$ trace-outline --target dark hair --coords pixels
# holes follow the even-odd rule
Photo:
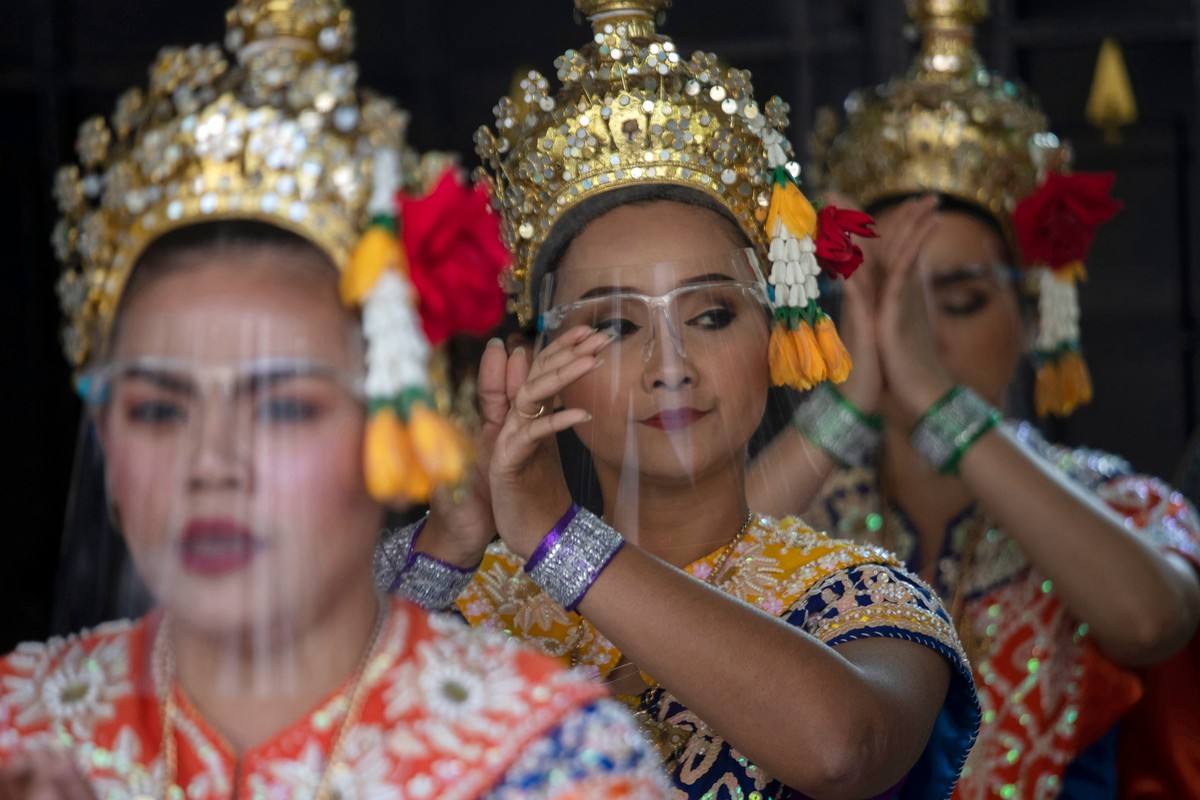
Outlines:
[[[272,224],[254,220],[236,219],[196,223],[167,232],[153,241],[143,252],[135,264],[124,294],[146,279],[180,261],[182,256],[206,254],[241,249],[254,249],[266,247],[289,249],[299,252],[306,251],[333,267],[325,253],[305,237]]]
[[[322,274],[336,275],[336,270],[326,254],[311,241],[298,234],[268,223],[252,220],[236,219],[197,223],[169,231],[153,241],[138,258],[124,287],[109,337],[109,344],[116,339],[123,310],[147,285],[177,269],[185,268],[194,257],[238,251],[248,252],[264,248],[280,249],[292,257],[297,265]]]

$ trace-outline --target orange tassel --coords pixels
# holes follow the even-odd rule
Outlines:
[[[826,380],[827,374],[826,364],[814,333],[807,323],[802,322],[793,333],[793,338],[800,361],[800,372],[802,380],[807,384],[808,389]]]
[[[835,383],[841,383],[846,380],[852,367],[852,360],[841,339],[831,318],[826,316],[821,318],[816,325],[815,334],[819,349],[825,363],[828,379]]]
[[[367,488],[372,497],[381,502],[411,501],[422,502],[428,499],[431,489],[431,481],[418,460],[408,433],[403,424],[391,408],[385,407],[373,414],[368,423],[364,453],[364,465]]]
[[[417,403],[411,407],[409,428],[416,456],[434,487],[458,484],[464,480],[470,458],[471,445],[454,424],[424,405]]]

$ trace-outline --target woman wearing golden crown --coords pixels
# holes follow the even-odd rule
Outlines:
[[[65,340],[103,457],[111,512],[158,607],[143,618],[20,648],[0,660],[0,798],[556,798],[663,797],[667,791],[656,760],[627,711],[588,681],[540,654],[374,591],[370,570],[386,507],[423,501],[433,488],[462,480],[463,438],[435,411],[426,364],[431,336],[465,328],[427,295],[453,272],[457,282],[494,287],[492,300],[476,309],[495,320],[504,306],[495,280],[506,259],[485,195],[468,187],[444,159],[419,161],[404,145],[405,116],[389,100],[356,90],[351,14],[336,0],[284,3],[243,0],[229,12],[229,63],[219,47],[167,48],[151,70],[150,90],[125,93],[111,119],[84,122],[77,144],[82,164],[61,170],[55,192],[64,216],[55,237],[66,270],[60,288],[68,323]]]
[[[514,309],[522,320],[539,324],[537,352],[493,342],[484,355],[479,378],[482,412],[497,434],[485,450],[490,525],[442,524],[479,503],[435,504],[428,520],[400,531],[384,545],[381,581],[430,605],[453,602],[474,625],[508,632],[599,677],[634,708],[660,751],[679,798],[948,797],[978,722],[973,688],[948,618],[933,595],[881,550],[838,543],[793,519],[775,520],[750,510],[743,486],[748,441],[764,412],[770,378],[800,386],[844,376],[849,363],[831,322],[815,303],[820,270],[853,271],[851,230],[870,233],[865,214],[811,207],[798,188],[782,100],[755,103],[747,72],[719,67],[713,54],[683,57],[654,24],[663,0],[577,0],[593,29],[593,40],[557,60],[559,91],[535,71],[496,107],[497,127],[480,129],[476,141],[502,212],[505,237],[517,260],[507,277]],[[554,436],[571,429],[589,450],[605,502],[601,518],[572,503]]]
[[[1095,229],[1119,208],[1109,197],[1112,176],[1067,173],[1067,156],[1031,99],[984,68],[972,46],[972,28],[987,11],[982,0],[909,3],[924,38],[916,63],[908,76],[852,95],[846,105],[850,123],[826,152],[829,185],[878,217],[880,237],[856,279],[846,284],[842,320],[856,368],[840,391],[824,385],[802,401],[789,428],[755,461],[748,482],[752,503],[775,512],[802,510],[807,520],[860,543],[888,547],[946,598],[972,663],[983,709],[983,726],[955,795],[964,798],[1115,797],[1113,725],[1138,697],[1139,685],[1130,668],[1165,659],[1189,639],[1200,616],[1200,544],[1195,513],[1181,496],[1111,455],[1050,445],[1028,424],[1000,420],[1023,349],[1020,280],[1036,289],[1040,313],[1034,346],[1038,367],[1035,397],[1038,413],[1066,414],[1092,394],[1080,351],[1075,285]]]

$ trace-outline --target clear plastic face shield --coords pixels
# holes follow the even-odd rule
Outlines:
[[[609,518],[623,517],[618,527],[625,535],[636,536],[635,508],[654,482],[689,482],[697,485],[744,468],[746,445],[762,417],[768,385],[767,349],[770,318],[767,303],[767,287],[753,249],[746,248],[706,257],[628,266],[563,266],[542,280],[537,350],[546,357],[580,327],[607,334],[612,340],[598,353],[599,365],[561,392],[556,406],[587,409],[594,418],[574,429],[589,456],[573,468],[570,454],[565,455],[569,482],[578,487],[589,482],[593,469]]]
[[[203,642],[222,651],[206,679],[216,692],[243,693],[250,687],[268,697],[303,692],[307,672],[301,646],[323,618],[364,619],[367,630],[379,611],[371,576],[372,554],[383,524],[384,508],[368,496],[363,476],[364,362],[359,322],[338,303],[335,275],[288,266],[285,252],[280,264],[242,265],[236,252],[195,266],[184,264],[158,273],[128,299],[115,328],[108,358],[84,374],[80,387],[87,413],[64,559],[58,599],[58,627],[71,629],[154,609],[168,625],[181,654],[187,642]],[[246,665],[271,665],[247,674]],[[351,661],[358,657],[360,643],[352,645]]]

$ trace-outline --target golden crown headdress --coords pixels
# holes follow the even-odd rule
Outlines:
[[[656,26],[671,0],[576,0],[576,8],[590,20],[594,38],[578,49],[568,50],[555,61],[560,88],[552,93],[547,78],[533,70],[520,82],[520,94],[502,98],[495,108],[495,129],[483,126],[474,140],[504,217],[503,234],[516,262],[506,275],[510,306],[524,325],[533,319],[536,256],[557,220],[580,203],[617,188],[655,183],[692,188],[729,211],[759,253],[776,265],[771,277],[773,304],[789,330],[807,336],[808,369],[774,371],[777,381],[806,388],[828,376],[843,380],[850,364],[828,318],[816,307],[818,266],[815,257],[816,212],[798,190],[799,166],[791,160],[792,146],[784,134],[789,107],[776,96],[760,105],[754,98],[749,71],[722,67],[713,53],[697,52],[687,59]],[[818,349],[813,332],[819,322],[823,348]],[[773,353],[784,339],[773,336]]]
[[[444,198],[458,178],[448,157],[434,153],[422,159],[405,144],[407,114],[388,99],[357,88],[357,67],[351,60],[355,22],[342,0],[240,0],[227,14],[226,54],[217,44],[164,48],[151,68],[148,89],[134,88],[122,94],[110,119],[97,116],[82,123],[76,145],[80,162],[60,168],[54,183],[60,217],[52,242],[64,270],[57,289],[66,319],[63,338],[65,353],[80,377],[101,355],[131,269],[150,242],[171,230],[206,221],[245,219],[262,221],[296,233],[318,246],[342,272],[342,294],[348,304],[362,307],[368,366],[366,384],[372,415],[367,444],[367,483],[379,499],[423,499],[435,485],[462,477],[461,439],[434,416],[428,365],[431,352],[416,311],[419,300],[408,278],[412,249],[398,228],[399,208],[437,183],[438,208],[455,217],[460,210]],[[428,229],[431,213],[424,212],[421,223]],[[405,425],[415,425],[410,441]]]
[[[818,123],[813,146],[822,182],[853,198],[865,207],[890,197],[930,192],[952,196],[989,212],[1010,235],[1009,220],[1017,202],[1036,188],[1044,156],[1060,148],[1035,98],[1016,82],[989,72],[974,46],[974,27],[987,16],[988,0],[908,0],[908,11],[921,36],[920,49],[908,73],[879,86],[853,92],[845,102],[847,128],[837,136],[836,123],[828,115]]]

